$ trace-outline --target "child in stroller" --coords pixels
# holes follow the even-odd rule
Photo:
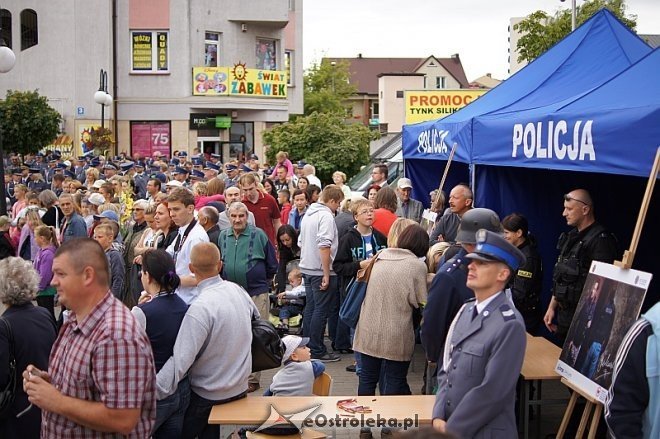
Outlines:
[[[279,323],[276,327],[283,332],[288,332],[289,326],[289,318],[296,316],[301,315],[304,308],[305,300],[305,288],[302,281],[302,274],[298,268],[294,267],[288,272],[288,279],[291,289],[282,292],[273,297],[276,301],[276,306],[270,311],[279,317]]]

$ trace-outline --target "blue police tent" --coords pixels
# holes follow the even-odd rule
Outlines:
[[[492,208],[503,215],[516,211],[525,214],[538,238],[546,269],[546,280],[549,288],[549,274],[556,252],[556,237],[567,228],[561,216],[563,194],[577,187],[589,189],[594,199],[596,218],[617,235],[621,251],[629,246],[646,184],[660,140],[660,83],[657,79],[660,68],[660,50],[656,49],[610,80],[588,93],[576,97],[558,108],[547,106],[514,113],[484,115],[475,119],[473,157],[477,205]],[[633,267],[654,274],[660,265],[652,246],[659,242],[660,208],[652,200]],[[658,301],[658,281],[652,285],[643,309]]]
[[[641,114],[631,99],[637,93],[653,102],[653,93],[625,88],[627,77],[645,90],[657,86],[632,77],[654,58],[651,48],[606,10],[602,10],[540,57],[506,81],[469,105],[445,119],[403,127],[404,168],[418,190],[412,195],[424,200],[423,194],[436,186],[453,142],[459,143],[458,172],[464,181],[468,171],[475,193],[475,205],[493,209],[502,216],[517,211],[528,217],[532,231],[538,238],[545,269],[544,302],[549,300],[550,278],[557,252],[555,245],[560,232],[568,229],[562,217],[563,194],[579,186],[590,190],[595,201],[597,218],[617,235],[622,252],[629,244],[646,181],[638,176],[648,175],[659,138],[651,128],[660,126],[657,113]],[[654,224],[660,224],[658,211],[652,204],[634,267],[652,273],[657,270],[657,259],[650,258],[650,243],[658,242]],[[657,76],[657,69],[648,71],[647,81],[652,82]],[[622,121],[615,136],[611,123],[618,118]],[[658,289],[652,285],[655,292],[647,296],[647,302],[654,300]],[[634,119],[621,119],[625,113]],[[635,68],[623,74],[633,63]],[[445,189],[453,187],[450,179]],[[566,117],[557,117],[564,110]],[[587,110],[596,112],[587,117]]]
[[[437,187],[451,148],[454,143],[458,144],[445,188],[447,190],[460,181],[470,182],[469,164],[473,163],[474,133],[474,119],[482,115],[506,113],[553,105],[557,108],[578,95],[582,95],[602,84],[650,52],[649,46],[627,28],[607,10],[602,9],[577,29],[513,76],[457,112],[442,119],[403,127],[403,152],[406,175],[414,181],[413,198],[428,202],[428,192]]]

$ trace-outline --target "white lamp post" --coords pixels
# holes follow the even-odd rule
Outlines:
[[[10,48],[6,46],[4,39],[0,38],[0,73],[7,73],[14,67],[16,59],[14,52]],[[2,131],[0,126],[0,215],[5,215],[7,211],[5,184],[4,161],[4,153],[2,143]]]
[[[571,30],[574,31],[576,27],[576,0],[572,0],[572,8],[571,23],[572,27]],[[561,0],[559,1],[563,2],[566,0]]]
[[[101,105],[101,128],[104,129],[105,107],[111,105],[113,101],[113,97],[107,92],[107,72],[102,69],[101,68],[100,73],[99,89],[94,94],[94,100],[97,104]]]

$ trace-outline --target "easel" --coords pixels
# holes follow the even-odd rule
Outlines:
[[[575,407],[578,397],[581,396],[587,400],[576,435],[576,439],[582,439],[593,408],[595,408],[589,430],[588,439],[592,439],[595,437],[600,419],[602,414],[603,404],[590,396],[582,389],[574,383],[570,382],[566,378],[562,378],[561,382],[572,390],[572,394],[558,432],[556,438],[563,439],[567,427]],[[625,251],[621,261],[614,261],[614,265],[623,269],[630,269],[632,266],[637,247],[660,167],[660,147],[657,148],[654,163],[651,171],[633,235],[629,249]]]

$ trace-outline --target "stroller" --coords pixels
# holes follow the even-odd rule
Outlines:
[[[286,299],[282,300],[278,298],[277,294],[272,294],[269,296],[270,306],[270,311],[269,320],[277,329],[281,336],[291,334],[300,335],[302,332],[302,319],[305,302],[304,296],[293,299]],[[284,325],[280,319],[280,312],[283,307],[289,305],[287,309],[290,311],[294,310],[294,313],[289,316],[288,321],[288,325]],[[294,268],[298,268],[299,258],[289,262],[286,267],[286,271],[287,279],[289,274]],[[277,277],[274,278],[275,292],[279,289],[277,283]]]

